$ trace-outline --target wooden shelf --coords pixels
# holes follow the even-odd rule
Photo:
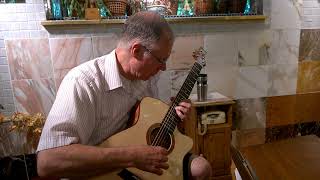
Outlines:
[[[264,21],[267,17],[263,15],[251,15],[239,16],[241,15],[233,16],[217,16],[211,15],[213,16],[193,16],[189,17],[185,16],[167,16],[166,19],[169,23],[188,23],[209,22],[243,22],[260,21]],[[109,19],[95,20],[49,20],[43,21],[42,20],[41,25],[45,26],[51,26],[82,25],[99,25],[118,24],[122,24],[126,21],[126,17],[116,19],[116,18]]]

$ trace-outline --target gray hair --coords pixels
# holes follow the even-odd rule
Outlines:
[[[169,40],[173,42],[174,38],[174,36],[172,30],[167,22],[163,17],[158,14],[153,12],[143,11],[144,12],[139,12],[129,17],[126,21],[123,28],[122,36],[119,42],[118,46],[124,46],[128,47],[131,46],[132,41],[136,40],[140,41],[141,44],[147,47],[150,47],[158,41],[161,37],[161,36],[165,35],[167,36]]]

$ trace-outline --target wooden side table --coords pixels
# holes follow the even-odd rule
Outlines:
[[[308,180],[319,179],[320,171],[320,138],[314,135],[310,135],[306,136],[302,136],[270,143],[259,145],[247,147],[241,150],[244,157],[251,165],[256,174],[260,180],[267,180],[271,179],[284,180]]]
[[[184,122],[184,128],[185,134],[192,138],[194,142],[192,152],[196,154],[203,154],[207,158],[210,163],[212,167],[213,173],[212,179],[232,179],[230,170],[231,164],[230,148],[231,138],[232,114],[232,106],[235,102],[231,99],[227,98],[220,99],[210,99],[204,102],[200,102],[194,101],[192,103],[193,105],[191,115],[191,119]],[[201,128],[203,134],[203,124],[201,124],[201,115],[212,111],[221,111],[225,112],[226,122],[221,124],[207,124],[207,130],[202,136],[198,128]]]

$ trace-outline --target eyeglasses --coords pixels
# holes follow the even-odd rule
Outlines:
[[[151,50],[144,46],[141,46],[145,48],[143,49],[146,49],[148,53],[154,57],[157,61],[159,63],[163,65],[165,65],[167,60],[167,58],[163,59],[161,59],[154,55],[151,51]]]

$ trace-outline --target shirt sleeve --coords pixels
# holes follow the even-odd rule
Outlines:
[[[87,144],[90,137],[94,129],[95,125],[95,95],[93,92],[93,86],[87,81],[85,79],[69,77],[65,77],[60,86],[54,103],[52,107],[45,123],[41,137],[39,143],[37,151],[77,143],[83,144]]]

